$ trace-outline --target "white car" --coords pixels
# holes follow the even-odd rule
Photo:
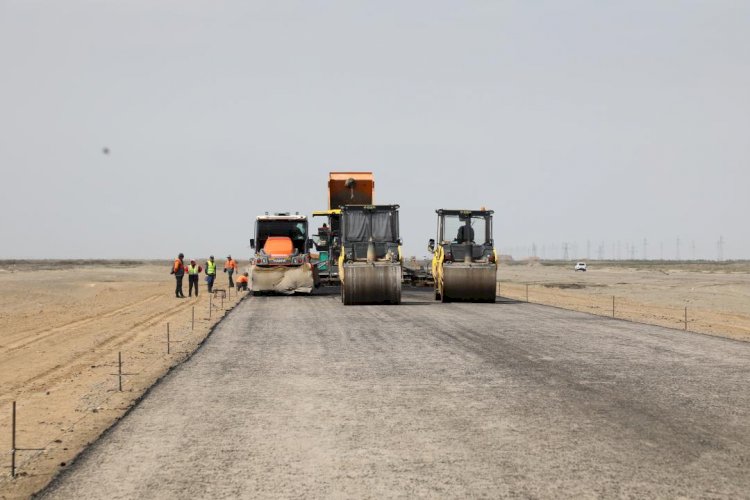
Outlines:
[[[584,273],[587,269],[587,266],[585,262],[577,262],[574,268],[575,271],[584,271]]]

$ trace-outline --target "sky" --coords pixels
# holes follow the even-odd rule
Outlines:
[[[0,0],[0,258],[169,258],[177,254],[249,257],[254,218],[266,211],[311,212],[327,208],[328,171],[374,171],[377,203],[399,203],[405,254],[422,256],[436,228],[435,208],[494,208],[495,247],[517,257],[534,252],[548,258],[562,257],[566,243],[569,257],[648,257],[717,258],[720,237],[724,258],[750,258],[750,1],[371,1],[69,1]]]

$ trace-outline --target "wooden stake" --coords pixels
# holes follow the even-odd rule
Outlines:
[[[16,401],[12,401],[12,417],[11,432],[12,436],[11,443],[11,476],[14,477],[16,476]]]

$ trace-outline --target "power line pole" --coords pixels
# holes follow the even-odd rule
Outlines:
[[[565,260],[565,261],[569,260],[568,245],[567,241],[566,243],[565,241],[563,244],[563,260]]]
[[[723,236],[720,236],[718,241],[717,244],[717,255],[718,261],[723,261],[724,259],[724,240]]]
[[[643,238],[643,242],[642,243],[643,247],[642,254],[642,259],[644,260],[648,260],[648,252],[647,254],[648,245],[647,238]]]
[[[680,261],[680,239],[679,236],[676,240],[676,260]]]

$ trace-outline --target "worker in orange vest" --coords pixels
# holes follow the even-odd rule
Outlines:
[[[178,256],[174,261],[171,272],[171,274],[175,275],[176,281],[176,287],[175,292],[176,298],[185,298],[182,288],[182,282],[185,272],[185,268],[183,260],[185,256],[180,252]]]
[[[237,270],[237,266],[236,262],[232,259],[231,255],[228,255],[224,265],[224,272],[228,274],[229,283],[229,287],[234,287],[233,277],[233,273]]]
[[[248,286],[249,276],[248,272],[246,272],[237,278],[237,290],[239,291],[243,290],[246,291],[248,290]]]
[[[190,264],[187,268],[188,272],[189,282],[189,296],[193,296],[192,295],[193,288],[195,288],[195,296],[198,297],[199,276],[202,271],[202,266],[197,265],[195,259],[191,259]]]

